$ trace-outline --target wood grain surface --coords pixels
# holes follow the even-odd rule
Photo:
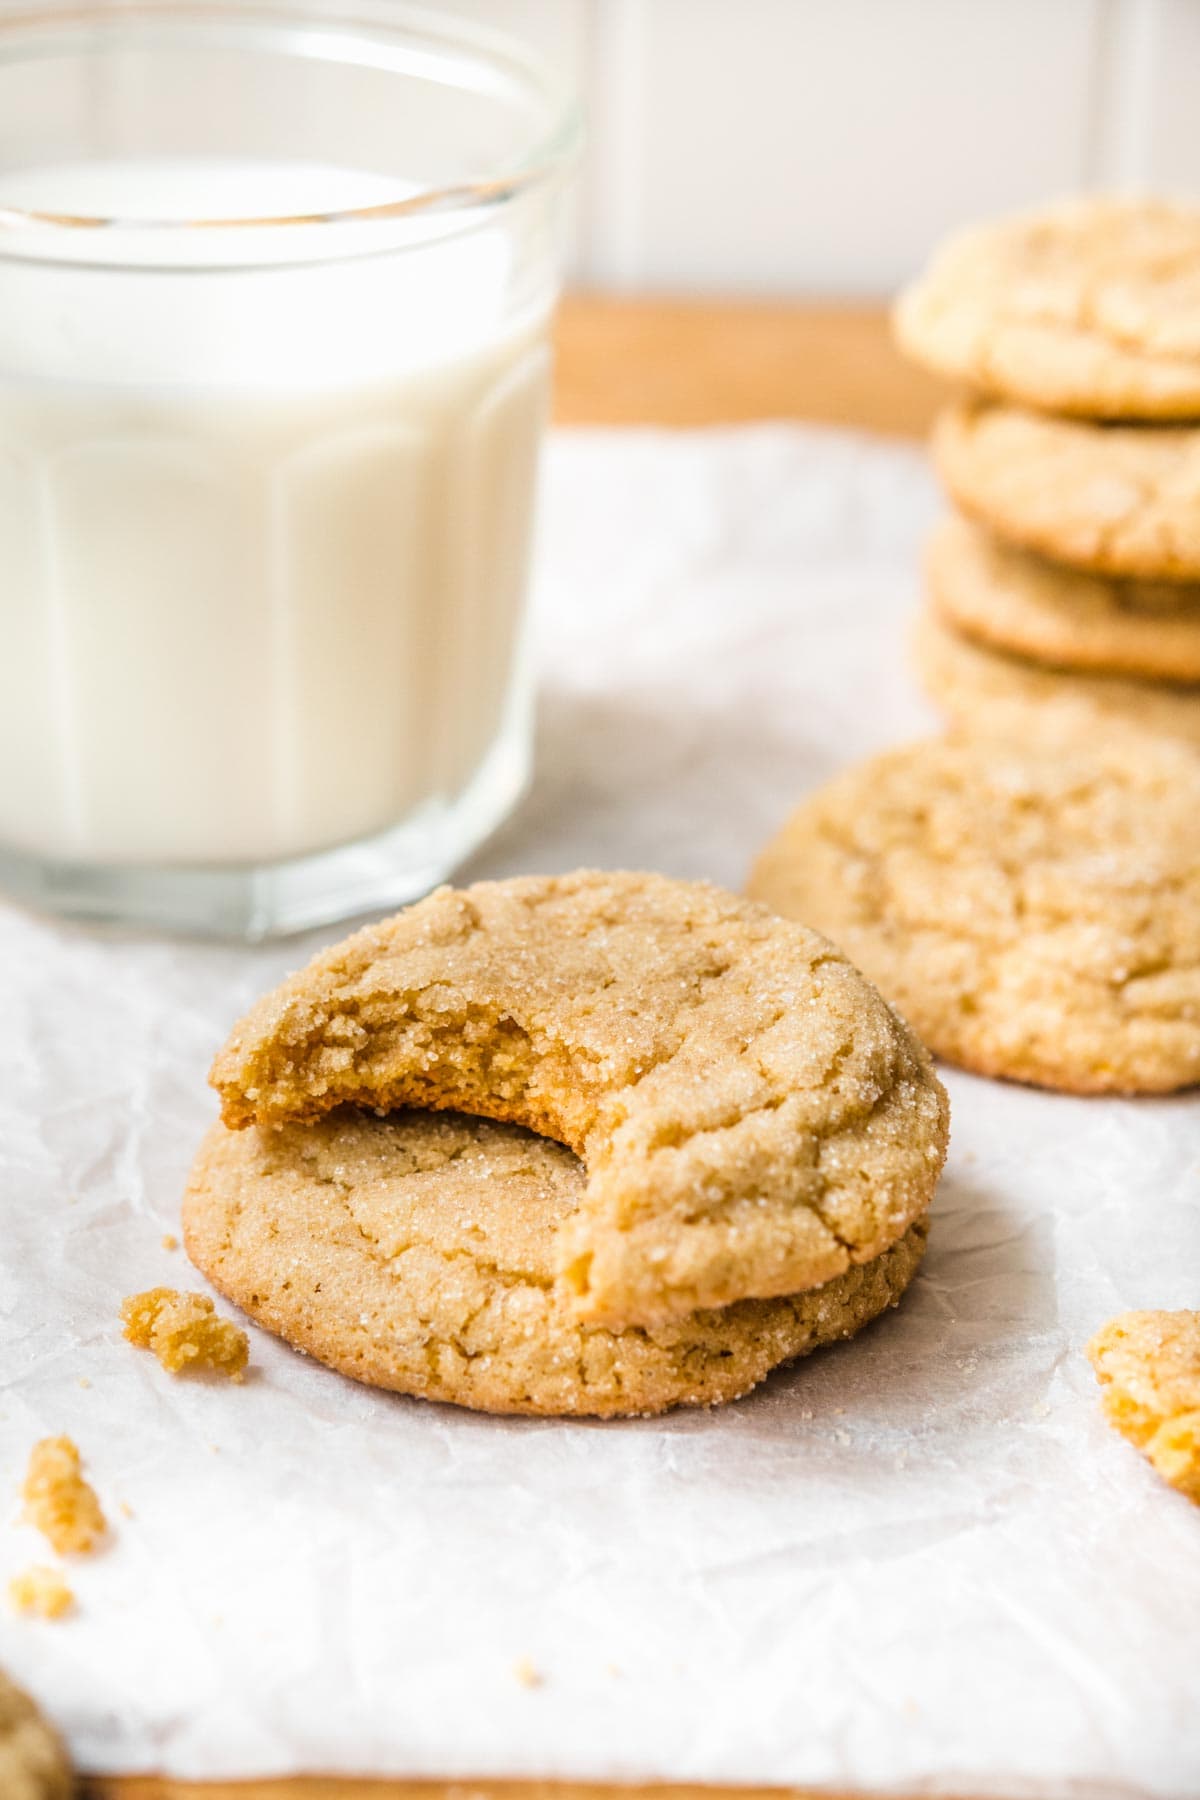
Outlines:
[[[574,295],[563,304],[559,322],[555,418],[573,424],[657,424],[678,427],[788,418],[854,426],[895,434],[916,435],[926,431],[941,393],[937,384],[904,364],[892,347],[882,309],[616,300]],[[80,1789],[85,1800],[810,1800],[799,1790],[681,1786],[623,1786],[541,1781],[366,1781],[335,1777],[201,1784],[154,1777],[86,1777]],[[823,1790],[819,1800],[863,1800]]]
[[[751,1787],[724,1788],[691,1784],[625,1785],[574,1782],[461,1780],[448,1782],[307,1777],[288,1780],[198,1784],[157,1777],[94,1777],[83,1780],[79,1800],[863,1800],[867,1797],[837,1791]]]
[[[892,345],[885,311],[880,308],[618,300],[576,295],[564,302],[559,321],[555,417],[562,423],[704,425],[764,419],[797,419],[863,427],[891,434],[924,434],[943,392],[940,384],[903,361]]]

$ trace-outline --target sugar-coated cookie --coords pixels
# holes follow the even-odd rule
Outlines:
[[[945,624],[931,604],[918,617],[911,641],[915,668],[928,696],[956,725],[1022,741],[1034,738],[1048,742],[1063,738],[1069,742],[1101,734],[1113,724],[1136,728],[1200,746],[1200,685],[1179,685],[1060,669],[1005,653],[971,640]]]
[[[1200,1504],[1200,1311],[1129,1311],[1106,1324],[1087,1345],[1087,1353],[1102,1387],[1103,1406],[1110,1422],[1145,1455],[1160,1476],[1196,1504]]]
[[[5,1800],[69,1800],[72,1787],[71,1773],[65,1751],[58,1736],[30,1697],[0,1672],[0,1795]]]
[[[1031,407],[1086,416],[1156,420],[1200,418],[1200,210],[1163,201],[1090,197],[1068,201],[1035,213],[1003,218],[966,231],[946,244],[896,304],[895,325],[900,347],[929,369]]]
[[[1072,670],[1182,683],[1200,683],[1200,585],[1158,584],[1085,575],[1013,548],[963,518],[948,518],[935,529],[926,546],[925,571],[930,600],[944,623],[967,638],[1009,655]]]
[[[1157,582],[1200,581],[1200,427],[1099,424],[1039,415],[999,402],[974,399],[943,408],[935,424],[931,445],[937,471],[957,506],[1004,539],[1084,572]]]
[[[978,1072],[1080,1093],[1169,1091],[1200,1082],[1200,756],[1131,731],[1110,738],[1040,750],[980,738],[927,740],[887,753],[849,770],[803,802],[755,864],[749,891],[787,916],[806,920],[835,940],[899,1008],[936,1055]]]
[[[218,1123],[201,1148],[183,1204],[188,1254],[219,1289],[266,1327],[335,1369],[372,1385],[492,1412],[607,1416],[656,1413],[681,1404],[712,1404],[741,1396],[777,1365],[853,1332],[900,1298],[920,1259],[927,1229],[922,1218],[876,1258],[794,1298],[756,1300],[620,1333],[579,1322],[556,1275],[555,1241],[584,1198],[584,1168],[567,1148],[518,1128],[451,1113],[397,1112],[383,1118],[346,1109],[311,1124],[232,1132]]]
[[[556,1238],[556,1268],[582,1319],[616,1329],[820,1286],[879,1255],[926,1212],[947,1144],[947,1103],[922,1046],[845,958],[813,933],[713,887],[646,874],[587,872],[447,889],[326,951],[257,1005],[234,1030],[212,1071],[229,1127],[313,1120],[339,1104],[452,1109],[518,1123],[572,1147],[587,1166],[583,1198]]]

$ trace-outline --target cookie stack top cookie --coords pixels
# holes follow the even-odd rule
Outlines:
[[[896,304],[895,327],[900,346],[918,361],[970,390],[945,408],[934,429],[933,450],[937,470],[957,510],[929,543],[926,565],[928,597],[916,644],[918,667],[931,696],[960,724],[1024,732],[1034,722],[1073,730],[1113,716],[1197,742],[1200,736],[1200,210],[1159,201],[1092,198],[981,226],[948,244]]]

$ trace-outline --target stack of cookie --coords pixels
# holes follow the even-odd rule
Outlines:
[[[954,721],[1025,736],[1032,724],[1124,720],[1200,743],[1200,212],[1153,201],[1082,200],[978,229],[950,243],[899,301],[894,322],[901,347],[926,367],[967,385],[970,392],[943,411],[933,434],[934,461],[958,512],[936,529],[927,551],[927,603],[916,634],[917,665],[929,694]]]

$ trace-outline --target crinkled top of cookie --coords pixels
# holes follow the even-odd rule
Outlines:
[[[1200,210],[1163,201],[1089,197],[983,225],[952,239],[898,301],[894,323],[901,348],[939,373],[1035,407],[1099,417],[1160,419],[1200,417]]]
[[[789,916],[804,917],[835,938],[902,1011],[936,1052],[973,1069],[1080,1091],[1169,1090],[1200,1081],[1200,758],[1141,732],[1112,724],[1107,742],[1066,740],[1041,750],[983,738],[952,738],[914,743],[853,768],[804,802],[758,861],[749,890]]]
[[[558,1266],[582,1317],[620,1329],[746,1298],[786,1294],[821,1284],[892,1244],[927,1207],[945,1154],[947,1102],[920,1044],[831,944],[719,889],[645,874],[583,872],[445,890],[328,950],[262,1001],[235,1029],[211,1071],[230,1127],[316,1118],[339,1104],[447,1108],[515,1122],[565,1143],[585,1160],[588,1181],[580,1208],[558,1237]]]
[[[939,474],[958,505],[1009,540],[1059,562],[1102,574],[1184,583],[1200,578],[1200,427],[1105,425],[1031,414],[1018,407],[981,400],[945,408],[936,424],[931,446]]]

